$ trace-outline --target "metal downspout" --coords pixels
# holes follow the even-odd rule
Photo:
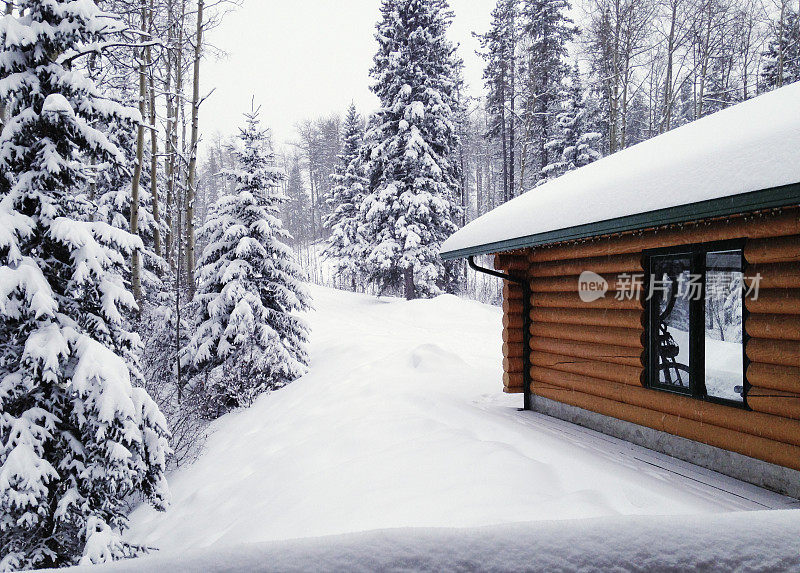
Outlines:
[[[531,323],[530,313],[531,309],[530,290],[530,286],[527,279],[516,277],[491,269],[478,266],[475,262],[474,255],[470,255],[468,258],[468,265],[475,271],[509,281],[522,286],[523,296],[523,390],[523,395],[524,401],[523,410],[529,410],[531,409],[530,348],[530,339],[531,335],[530,331]]]

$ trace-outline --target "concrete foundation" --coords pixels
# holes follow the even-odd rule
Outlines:
[[[800,472],[756,459],[629,422],[607,416],[538,396],[532,396],[532,409],[537,412],[582,426],[720,473],[800,500]]]

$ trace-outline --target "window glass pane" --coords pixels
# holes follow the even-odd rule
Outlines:
[[[652,283],[651,287],[652,303],[651,334],[654,346],[654,358],[653,367],[656,371],[651,379],[656,380],[659,384],[688,392],[690,386],[690,358],[689,349],[690,307],[689,302],[692,297],[697,297],[697,281],[692,281],[690,273],[691,265],[691,255],[678,255],[652,257]]]
[[[741,394],[743,386],[743,362],[742,255],[742,251],[725,251],[706,253],[705,338],[705,382],[707,395],[742,402],[743,398]]]

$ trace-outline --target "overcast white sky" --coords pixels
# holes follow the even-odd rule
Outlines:
[[[242,112],[249,110],[251,97],[262,106],[262,122],[273,131],[276,147],[294,140],[294,126],[299,121],[335,112],[343,113],[352,99],[362,113],[374,110],[378,103],[368,88],[371,82],[368,73],[377,46],[373,37],[381,0],[244,0],[244,6],[226,17],[221,26],[209,33],[210,42],[229,53],[227,58],[218,61],[210,57],[202,69],[201,82],[203,94],[217,88],[201,109],[201,128],[205,142],[215,133],[234,134],[241,123]],[[482,89],[482,61],[474,54],[479,45],[472,35],[473,31],[484,32],[488,29],[491,11],[497,0],[450,0],[455,17],[451,30],[451,39],[460,44],[459,52],[465,63],[465,78],[477,96]]]

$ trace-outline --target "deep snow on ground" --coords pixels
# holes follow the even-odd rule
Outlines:
[[[339,571],[350,573],[380,571],[540,571],[549,573],[584,571],[650,572],[721,571],[775,572],[800,570],[800,522],[793,511],[755,512],[720,514],[715,515],[610,517],[566,522],[536,522],[463,529],[438,528],[397,529],[199,550],[188,555],[173,554],[155,555],[138,560],[85,569],[86,573],[141,571],[226,572],[250,573],[260,571],[302,572]]]
[[[780,499],[758,489],[534,413],[516,411],[522,398],[501,393],[501,312],[496,308],[450,296],[410,302],[359,295],[313,286],[315,310],[307,315],[312,328],[310,373],[284,389],[262,397],[249,409],[229,414],[215,423],[204,453],[196,463],[170,476],[173,504],[164,514],[142,506],[133,513],[127,539],[163,550],[159,559],[183,559],[189,550],[208,550],[197,555],[232,554],[228,546],[392,528],[471,527],[515,522],[556,521],[529,525],[529,539],[543,526],[555,540],[559,528],[568,531],[595,523],[633,533],[643,521],[626,522],[621,516],[697,515],[686,522],[699,529],[709,514],[764,507],[747,499],[780,505]],[[422,545],[439,546],[438,536],[461,538],[477,533],[420,532]],[[669,538],[686,539],[681,518],[659,522],[669,525]],[[345,548],[356,537],[346,537],[340,544],[309,540],[309,547]],[[243,549],[242,558],[276,549],[275,544]],[[285,546],[287,559],[305,545],[293,541]],[[399,531],[397,544],[410,544],[413,534]],[[781,524],[791,523],[800,534],[800,518],[782,517]],[[505,537],[503,528],[487,530],[488,537]],[[607,521],[565,521],[601,517]],[[526,543],[518,539],[508,546],[525,547]],[[763,514],[745,512],[744,521]]]

